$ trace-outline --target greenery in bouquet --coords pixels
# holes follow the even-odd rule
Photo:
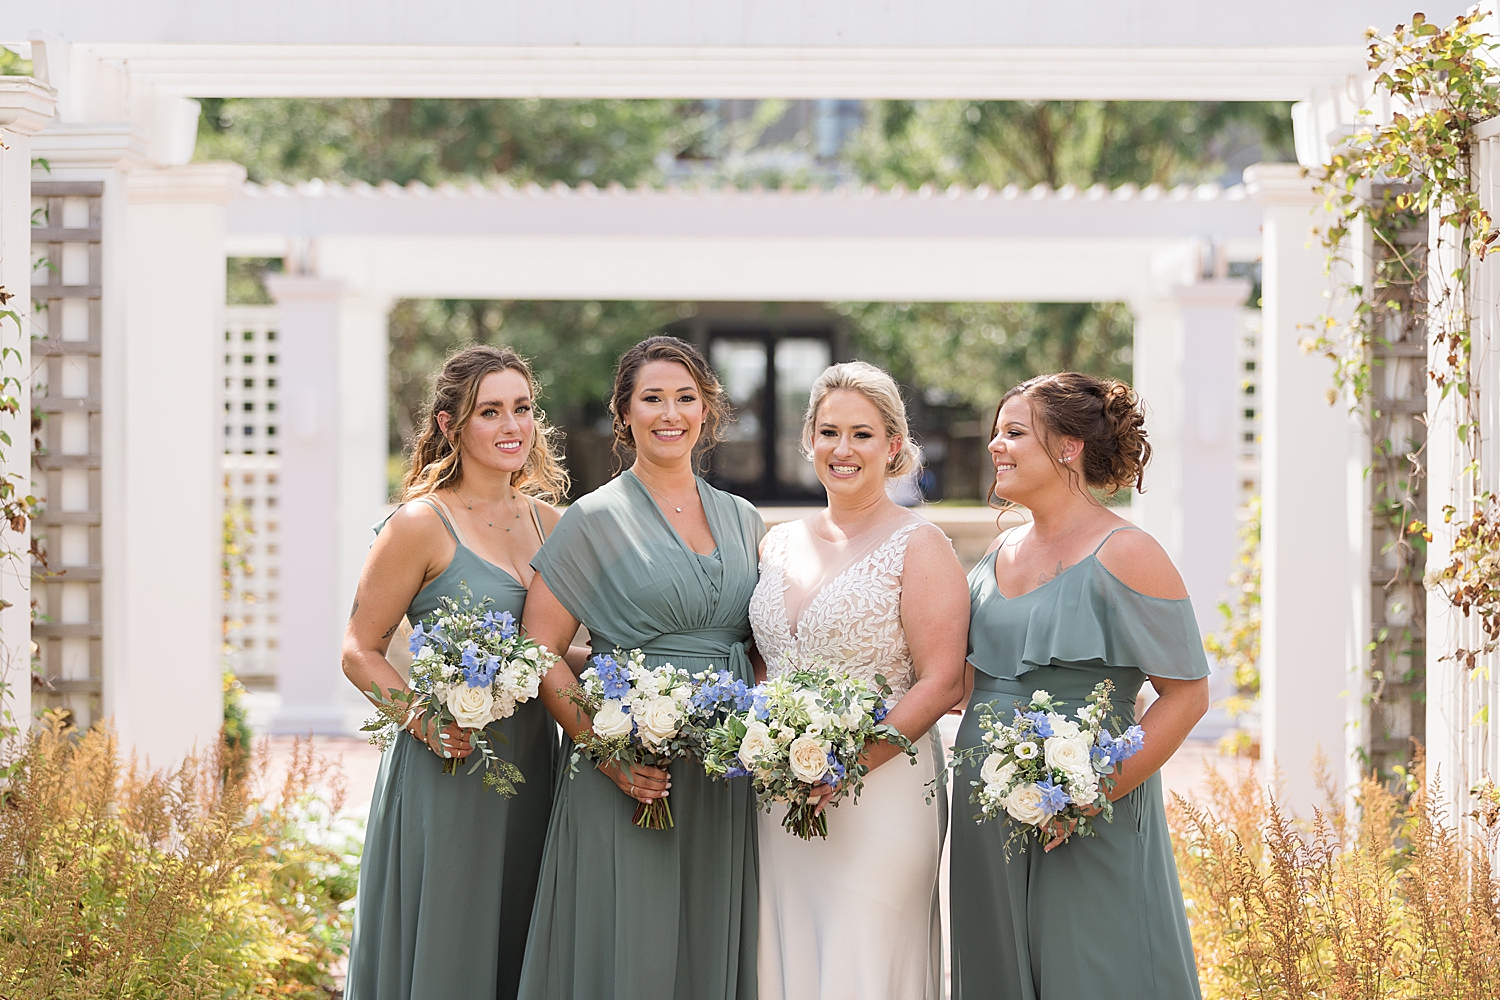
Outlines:
[[[749,686],[726,671],[703,671],[693,676],[667,662],[655,668],[646,666],[643,651],[637,649],[593,656],[571,696],[575,704],[592,717],[592,725],[575,737],[575,751],[569,766],[574,772],[582,755],[601,765],[613,762],[627,768],[643,765],[665,769],[677,759],[702,759],[705,731],[734,711],[744,711],[749,705]],[[646,829],[668,829],[674,824],[666,797],[638,805],[632,822]]]
[[[1015,702],[1011,721],[1004,722],[997,702],[978,706],[982,744],[952,754],[953,768],[982,759],[979,778],[973,781],[970,802],[980,807],[976,823],[1007,814],[1014,823],[1005,851],[1017,842],[1024,851],[1030,835],[1055,847],[1074,835],[1095,836],[1095,820],[1112,821],[1112,804],[1107,796],[1117,783],[1118,765],[1141,749],[1145,736],[1140,726],[1110,726],[1112,682],[1101,680],[1071,720],[1059,712],[1059,706],[1047,690],[1034,691],[1029,703]]]
[[[430,740],[450,725],[464,729],[473,750],[469,773],[484,769],[484,784],[505,796],[513,796],[524,777],[514,764],[500,757],[495,748],[509,742],[503,732],[490,726],[513,715],[517,705],[537,697],[541,678],[557,660],[556,656],[522,635],[511,613],[492,611],[490,598],[476,600],[465,582],[459,598],[440,597],[440,607],[415,626],[408,643],[414,658],[410,670],[410,690],[390,689],[385,693],[372,683],[370,695],[378,714],[362,728],[382,750],[388,749],[415,718],[424,737]],[[444,773],[457,774],[458,758],[445,759]]]
[[[750,777],[762,807],[769,811],[777,801],[789,805],[782,827],[803,839],[828,836],[827,817],[808,796],[819,783],[835,787],[834,801],[851,796],[857,800],[868,770],[862,756],[867,743],[885,739],[915,758],[915,750],[899,730],[884,723],[890,689],[884,678],[877,676],[875,685],[830,668],[813,667],[784,673],[752,688],[749,710],[732,714],[706,733],[705,769],[711,776],[727,778]]]

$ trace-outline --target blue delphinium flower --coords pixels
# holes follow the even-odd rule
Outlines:
[[[498,667],[498,660],[493,657],[485,657],[471,642],[462,651],[460,664],[467,687],[480,687],[490,684]]]
[[[751,699],[748,686],[724,669],[709,675],[693,694],[691,706],[695,713],[702,715],[711,715],[723,712],[744,712],[750,708]]]
[[[440,648],[446,648],[448,639],[442,632],[441,624],[436,624],[427,629],[420,621],[414,629],[409,639],[409,649],[412,655],[416,656],[425,645],[431,645]]]
[[[830,776],[824,779],[830,786],[837,787],[845,777],[846,773],[846,769],[839,761],[835,754],[831,753],[827,753],[827,761],[829,768]]]
[[[1052,725],[1047,713],[1038,711],[1024,713],[1024,717],[1031,721],[1035,734],[1043,739],[1051,737],[1053,733]]]
[[[884,699],[877,699],[876,703],[871,714],[876,725],[882,723],[889,713]]]
[[[739,765],[735,765],[728,768],[724,775],[725,779],[731,779],[744,777],[748,777],[751,772],[747,769]]]
[[[1101,731],[1097,744],[1108,754],[1110,765],[1116,765],[1135,754],[1143,747],[1144,733],[1140,726],[1131,726],[1118,737],[1114,737],[1105,730]]]
[[[766,721],[770,715],[767,696],[759,685],[755,688],[749,690],[751,701],[750,709],[757,720]]]
[[[1040,808],[1050,816],[1055,814],[1070,804],[1071,800],[1065,789],[1061,786],[1054,784],[1049,776],[1036,783],[1038,788],[1042,792],[1042,796],[1038,804]]]
[[[508,639],[515,635],[516,631],[514,616],[509,611],[503,611],[497,614],[493,611],[487,611],[482,622],[487,630],[498,630],[502,639]]]
[[[591,659],[598,674],[605,697],[609,699],[622,699],[628,695],[630,690],[630,683],[628,674],[610,654],[598,654]]]
[[[1114,760],[1109,750],[1104,745],[1098,745],[1090,749],[1091,763],[1095,772],[1101,774],[1110,774],[1114,769]],[[1109,734],[1106,732],[1101,734],[1101,739],[1108,738]]]

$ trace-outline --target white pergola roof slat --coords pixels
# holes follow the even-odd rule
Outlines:
[[[317,272],[388,297],[629,298],[765,301],[1136,301],[1167,285],[1193,281],[1206,247],[1236,260],[1258,257],[1260,212],[1239,187],[1126,188],[879,191],[869,188],[770,192],[729,189],[570,188],[339,186],[315,181],[295,187],[250,185],[228,208],[228,252],[245,256],[314,255]]]

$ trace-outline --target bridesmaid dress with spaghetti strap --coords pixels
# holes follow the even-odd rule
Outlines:
[[[516,995],[552,800],[557,741],[555,724],[539,699],[518,705],[512,717],[490,725],[510,741],[496,747],[498,754],[518,766],[525,780],[509,799],[482,785],[483,772],[443,774],[443,761],[425,745],[404,735],[383,755],[373,795],[361,865],[345,1000],[512,1000]],[[517,579],[465,546],[437,498],[426,498],[457,543],[450,565],[415,596],[406,614],[412,623],[437,610],[439,597],[459,597],[462,583],[478,598],[490,597],[493,609],[521,617],[527,591]],[[540,536],[543,532],[533,504],[533,522]]]
[[[756,808],[747,781],[711,781],[695,761],[673,763],[670,800],[675,826],[666,830],[644,830],[631,824],[636,803],[585,759],[574,776],[560,775],[519,995],[533,1000],[755,1000],[757,904]],[[669,662],[690,672],[722,668],[753,684],[745,643],[749,636],[748,604],[757,582],[757,548],[765,526],[751,504],[698,481],[698,490],[718,551],[707,557],[690,549],[629,470],[570,507],[533,564],[562,605],[589,629],[595,651],[642,648],[650,666]]]
[[[952,1000],[1070,1000],[1103,995],[1118,1000],[1196,1000],[1200,995],[1190,936],[1167,827],[1159,772],[1115,803],[1112,823],[1097,823],[1098,837],[1076,837],[1048,853],[1033,841],[1022,851],[1014,844],[1007,859],[1005,843],[1013,828],[1008,816],[978,824],[967,794],[979,771],[976,763],[955,773],[950,862]],[[976,706],[992,702],[1003,713],[1045,688],[1071,716],[1101,679],[1113,680],[1113,706],[1127,714],[1146,678],[1200,679],[1210,672],[1189,601],[1148,597],[1126,586],[1098,561],[1098,550],[1038,588],[1012,599],[999,592],[993,551],[971,571],[970,663],[974,668],[974,690],[954,744],[959,750],[981,744]]]

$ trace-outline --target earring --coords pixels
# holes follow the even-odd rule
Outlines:
[[[1070,463],[1073,459],[1074,456],[1062,456],[1061,461],[1064,463]]]

